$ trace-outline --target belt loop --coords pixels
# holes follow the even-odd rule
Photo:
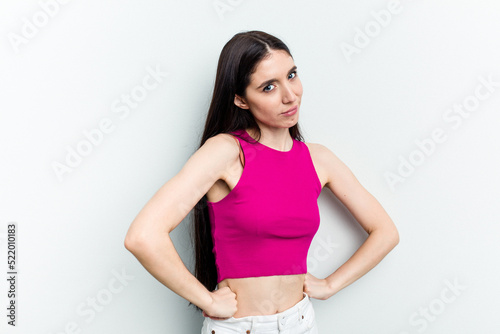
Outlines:
[[[301,322],[304,318],[304,314],[308,305],[309,301],[309,297],[304,291],[304,296],[305,302],[301,304],[298,310],[299,314],[299,319]]]

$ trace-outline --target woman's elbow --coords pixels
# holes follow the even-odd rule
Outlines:
[[[399,244],[400,239],[399,237],[399,233],[397,229],[394,225],[390,226],[386,226],[383,228],[377,230],[377,234],[380,241],[383,245],[384,248],[389,252],[395,247]]]
[[[127,234],[124,241],[124,245],[125,247],[128,251],[132,252],[133,249],[135,249],[137,241],[132,237],[128,234]]]
[[[130,230],[129,230],[126,235],[125,239],[124,240],[124,245],[127,250],[134,254],[140,249],[144,247],[144,242],[142,237],[136,233],[134,233]]]
[[[124,240],[124,245],[126,249],[135,255],[149,253],[153,251],[158,248],[158,246],[165,244],[166,240],[170,237],[168,232],[155,229],[135,228],[131,228],[127,233]]]
[[[389,233],[389,239],[392,246],[392,248],[393,248],[398,245],[400,240],[399,233],[396,227],[394,226]]]

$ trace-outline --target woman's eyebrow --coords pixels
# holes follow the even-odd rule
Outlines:
[[[259,89],[268,86],[268,85],[273,83],[279,80],[275,78],[268,80],[264,82],[256,88]],[[288,75],[292,72],[296,70],[297,70],[297,66],[293,66],[288,72]]]

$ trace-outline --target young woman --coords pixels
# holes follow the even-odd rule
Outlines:
[[[299,129],[298,120],[303,90],[294,61],[287,46],[277,38],[257,30],[237,34],[226,44],[220,55],[213,95],[199,149],[190,157],[179,173],[163,185],[139,213],[129,228],[124,244],[156,279],[203,311],[205,317],[202,333],[318,333],[310,298],[327,299],[365,274],[381,261],[399,243],[399,236],[394,223],[379,203],[357,180],[348,168],[326,147],[320,144],[304,142]],[[310,243],[319,226],[318,196],[324,186],[331,190],[370,235],[351,258],[325,279],[319,279],[307,272],[306,259]],[[196,262],[195,275],[185,268],[168,235],[194,207]]]

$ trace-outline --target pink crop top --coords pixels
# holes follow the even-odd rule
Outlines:
[[[308,148],[305,143],[294,139],[292,149],[288,151],[278,151],[255,141],[245,130],[237,130],[232,133],[245,139],[238,138],[244,155],[244,166],[242,174],[236,186],[223,198],[216,202],[207,202],[214,246],[213,249],[219,282],[227,278],[238,278],[281,275],[306,274],[307,270],[307,254],[312,240],[319,227],[320,218],[317,200],[321,191],[321,184],[314,168]]]

